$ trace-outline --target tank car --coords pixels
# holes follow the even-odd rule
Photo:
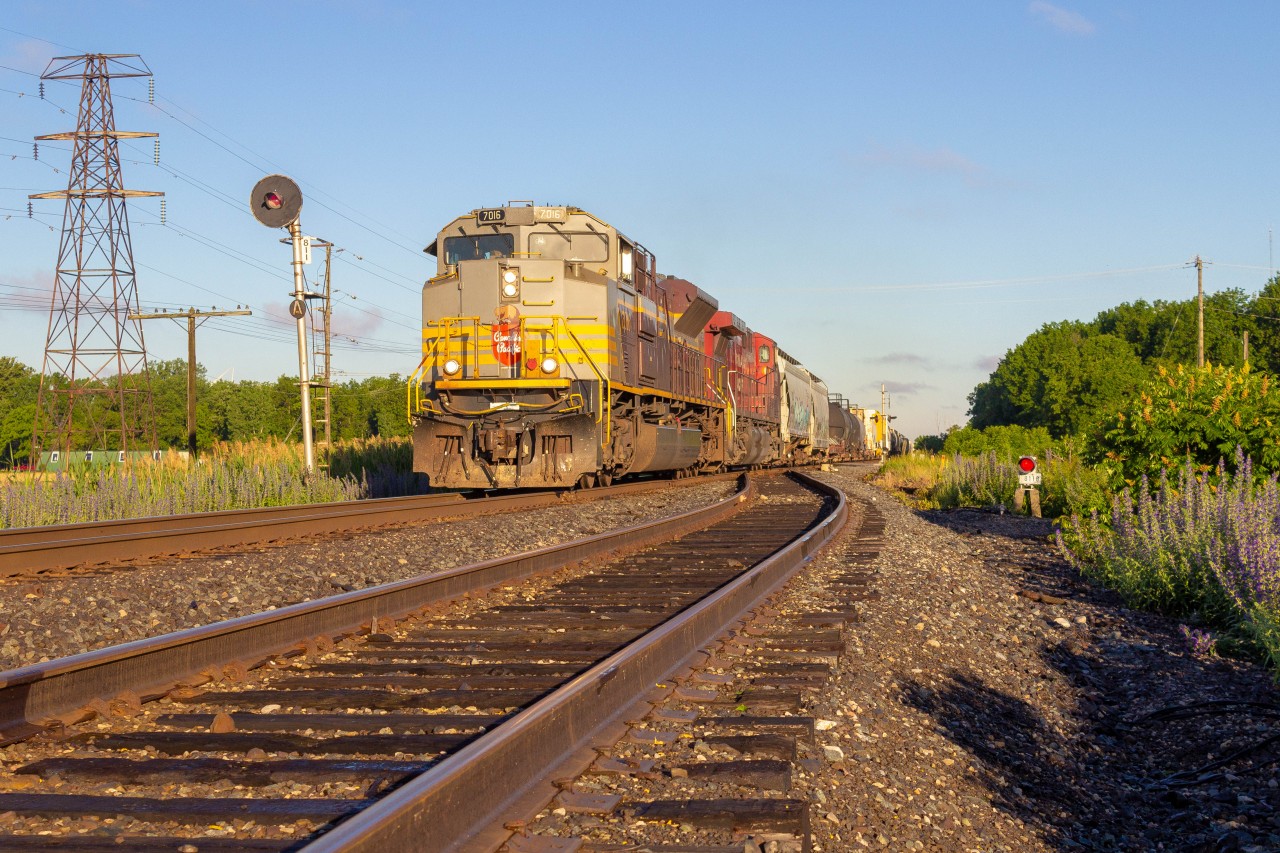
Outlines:
[[[414,466],[435,487],[484,489],[589,486],[629,474],[663,471],[677,476],[698,471],[818,460],[828,454],[830,408],[825,384],[797,362],[691,282],[658,274],[654,255],[598,217],[579,208],[510,203],[503,207],[477,209],[450,222],[426,250],[437,258],[438,274],[425,283],[422,295],[422,359],[409,381],[409,415],[413,424]]]
[[[784,451],[783,458],[790,463],[801,464],[817,461],[826,456],[830,442],[828,393],[825,383],[784,351],[778,351],[779,362],[781,366],[782,388],[781,398],[782,414],[781,420]]]
[[[828,449],[830,455],[844,459],[857,459],[864,457],[866,446],[865,427],[858,410],[852,409],[843,396],[836,393],[830,393],[828,399],[830,445]]]

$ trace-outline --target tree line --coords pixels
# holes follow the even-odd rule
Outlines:
[[[1135,301],[1102,311],[1093,320],[1047,323],[1006,354],[988,380],[977,385],[968,397],[971,427],[1014,425],[1045,428],[1055,437],[1087,434],[1101,412],[1118,410],[1162,366],[1168,370],[1197,363],[1197,306],[1195,298],[1184,301]],[[1248,358],[1252,371],[1280,374],[1280,274],[1253,297],[1237,288],[1205,296],[1204,353],[1207,364],[1241,368],[1244,363],[1244,338],[1248,332]]]
[[[274,381],[209,381],[204,367],[197,364],[196,395],[197,449],[206,451],[219,441],[266,439],[301,440],[301,405],[297,377],[281,376]],[[408,435],[405,380],[396,374],[337,383],[331,388],[332,408],[330,430],[333,441]],[[0,468],[28,463],[41,378],[39,371],[11,357],[0,356]],[[157,437],[160,449],[187,449],[187,365],[184,359],[148,362],[148,372],[154,405]],[[313,391],[314,418],[323,416],[317,394]],[[323,428],[317,420],[316,433],[323,438]],[[63,383],[62,377],[52,377],[51,382]]]
[[[1231,468],[1238,448],[1266,470],[1280,470],[1280,392],[1273,377],[1280,376],[1280,280],[1277,274],[1254,296],[1235,288],[1204,297],[1204,368],[1197,367],[1198,327],[1196,298],[1180,301],[1135,301],[1102,311],[1091,320],[1047,323],[1005,354],[987,380],[978,384],[968,396],[970,421],[964,431],[954,426],[948,435],[922,437],[915,445],[923,449],[948,449],[968,433],[1010,427],[1035,431],[1084,449],[1085,457],[1110,469],[1119,483],[1191,462],[1206,470],[1222,460]]]

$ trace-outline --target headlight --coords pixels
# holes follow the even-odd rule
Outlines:
[[[516,267],[502,267],[500,270],[500,294],[503,299],[514,299],[518,297],[520,292],[520,270]]]
[[[558,361],[552,357],[546,357],[541,364],[541,370],[545,373],[549,374],[554,373],[558,370],[559,366]]]
[[[459,361],[451,358],[445,361],[443,365],[443,372],[447,375],[452,376],[457,374],[461,369],[461,365]]]

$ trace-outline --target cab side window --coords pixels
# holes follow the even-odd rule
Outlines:
[[[630,284],[633,280],[633,248],[624,242],[620,243],[620,267],[619,280]]]

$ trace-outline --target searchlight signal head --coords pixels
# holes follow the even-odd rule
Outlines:
[[[1022,456],[1018,462],[1018,466],[1021,472],[1025,474],[1030,474],[1035,472],[1037,468],[1037,461],[1035,457],[1027,456]]]
[[[302,193],[296,182],[286,176],[277,174],[264,177],[253,188],[250,199],[250,208],[256,219],[264,225],[274,228],[289,226],[298,219],[303,203]]]

